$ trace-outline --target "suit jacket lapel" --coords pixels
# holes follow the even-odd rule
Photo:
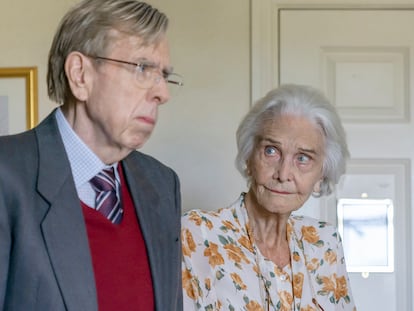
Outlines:
[[[42,124],[38,126],[36,130],[39,147],[39,168],[38,191],[50,204],[46,215],[41,225],[47,250],[67,309],[75,311],[84,310],[92,311],[97,310],[96,290],[91,257],[87,238],[87,234],[82,211],[73,181],[70,165],[65,152],[63,143],[60,136],[53,112]]]
[[[156,306],[164,305],[165,302],[160,302],[165,293],[157,292],[160,287],[159,284],[163,282],[161,273],[162,269],[162,262],[159,260],[160,252],[159,248],[162,242],[158,233],[160,228],[154,224],[158,224],[160,217],[160,200],[156,190],[148,181],[148,179],[145,175],[145,167],[140,165],[136,153],[131,153],[123,162],[125,176],[127,181],[129,190],[135,206],[140,226],[146,245],[154,287],[156,302]]]

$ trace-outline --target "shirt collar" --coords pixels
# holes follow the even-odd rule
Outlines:
[[[59,107],[55,112],[57,123],[70,164],[75,185],[77,190],[86,183],[104,168],[108,166],[100,160],[98,156],[87,146],[75,132],[70,125],[63,114],[62,110]],[[117,176],[117,163],[113,164]]]

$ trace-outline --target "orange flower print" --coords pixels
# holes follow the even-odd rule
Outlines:
[[[250,300],[246,305],[245,307],[247,311],[263,311],[263,309],[261,305],[256,301],[252,300]]]
[[[242,236],[238,241],[241,245],[247,249],[252,253],[254,252],[254,249],[248,237],[246,236]]]
[[[296,251],[294,251],[292,257],[295,262],[299,262],[300,260],[300,256],[298,252]]]
[[[239,229],[237,227],[236,228],[232,222],[225,220],[222,221],[223,226],[226,230],[226,231],[230,230],[234,232],[239,232]]]
[[[200,226],[202,221],[201,217],[200,216],[197,212],[193,211],[189,212],[188,216],[189,220],[193,221],[197,226]]]
[[[250,263],[250,262],[246,257],[242,251],[239,247],[233,244],[229,243],[229,244],[224,245],[224,249],[226,249],[227,253],[229,259],[233,260],[235,263],[239,263],[243,260],[246,263]]]
[[[202,217],[202,219],[205,223],[206,227],[211,230],[213,226],[212,222],[208,219],[204,217]]]
[[[319,236],[315,227],[311,226],[303,226],[302,229],[301,229],[304,240],[312,244],[314,244],[318,242],[319,240]]]
[[[192,276],[189,270],[185,269],[182,273],[182,285],[185,290],[188,297],[194,300],[196,300],[201,294],[201,290],[198,285],[198,280],[193,280]],[[195,288],[198,288],[198,291],[195,291]]]
[[[334,292],[335,290],[335,280],[332,279],[332,278],[325,276],[321,277],[320,276],[320,281],[322,285],[323,283],[322,291],[325,292]],[[336,274],[334,274],[334,278],[336,278]]]
[[[325,295],[332,293],[331,301],[335,300],[337,303],[342,297],[346,301],[344,302],[349,303],[350,299],[348,295],[347,281],[345,277],[346,276],[336,277],[338,276],[334,273],[331,277],[325,276],[321,276],[323,277],[318,276],[317,280],[318,284],[323,284],[321,292]]]
[[[337,302],[340,298],[345,297],[348,295],[347,282],[345,277],[343,276],[337,278],[335,273],[334,275],[336,279],[335,300],[336,298]]]
[[[300,311],[315,311],[315,310],[312,306],[308,305],[304,306],[301,306]]]
[[[280,278],[283,275],[289,283],[290,281],[291,283],[291,276],[283,271],[282,269],[277,266],[275,266],[274,271],[273,271],[276,276]]]
[[[260,270],[257,264],[256,263],[253,267],[253,271],[255,272],[258,277],[260,273]]]
[[[186,256],[191,257],[191,254],[196,251],[196,245],[193,238],[192,233],[187,229],[183,229],[181,233],[182,247],[183,255]]]
[[[237,290],[245,290],[247,287],[243,282],[239,275],[236,273],[231,273],[230,275]]]
[[[209,211],[208,213],[213,216],[215,217],[220,216],[220,214],[223,209],[223,208],[218,209],[220,210],[214,211]]]
[[[292,294],[286,291],[280,291],[279,294],[281,304],[280,311],[291,311],[292,304],[293,300],[293,298]]]
[[[318,269],[320,265],[320,263],[319,259],[315,258],[312,258],[310,262],[308,262],[306,266],[309,271],[312,272]]]
[[[209,292],[211,289],[211,280],[210,278],[206,278],[205,281],[205,287]]]
[[[304,278],[304,274],[300,272],[298,273],[293,275],[293,290],[294,296],[298,298],[302,298],[302,291]]]
[[[331,265],[336,263],[337,262],[337,258],[336,253],[331,249],[329,249],[325,252],[324,257],[325,261],[326,261]]]
[[[213,226],[212,222],[207,218],[204,216],[200,216],[197,212],[193,211],[191,211],[188,215],[189,220],[193,221],[197,226],[200,226],[202,222],[204,222],[207,228],[211,230]]]
[[[215,266],[224,264],[224,260],[222,256],[218,251],[218,245],[212,242],[210,242],[208,247],[206,248],[203,255],[209,257],[209,264],[214,268]]]

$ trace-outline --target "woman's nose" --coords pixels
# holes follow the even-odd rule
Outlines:
[[[275,172],[275,178],[282,182],[289,181],[292,179],[292,172],[293,167],[291,161],[290,161],[287,159],[281,159],[278,164],[280,164],[276,167]]]

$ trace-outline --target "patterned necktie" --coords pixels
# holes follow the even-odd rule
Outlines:
[[[119,185],[116,181],[113,167],[105,169],[100,172],[93,178],[90,181],[91,184],[96,193],[95,205],[95,209],[105,216],[110,221],[115,224],[119,224],[122,220],[123,212],[120,201],[117,196],[117,189],[119,189]]]

